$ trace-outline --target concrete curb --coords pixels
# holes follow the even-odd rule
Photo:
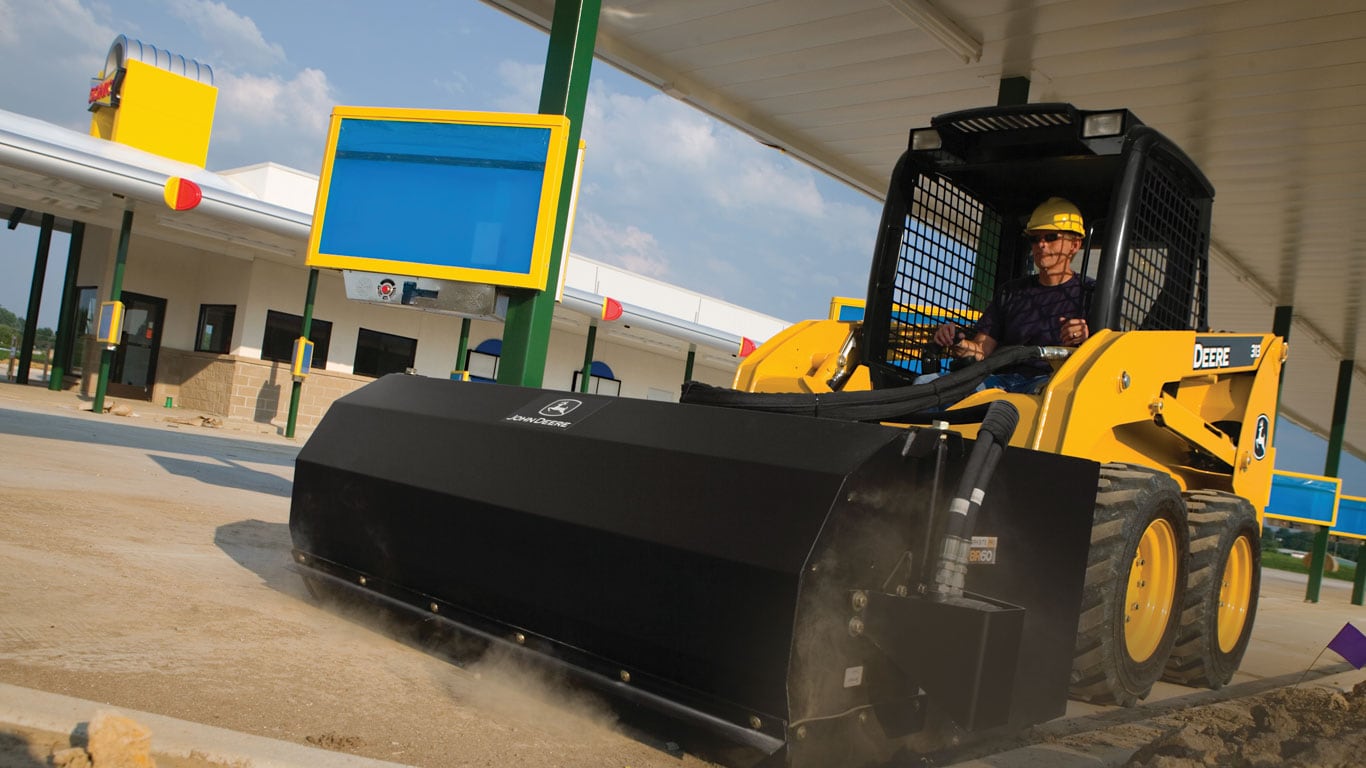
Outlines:
[[[207,760],[245,768],[315,768],[326,765],[330,768],[410,768],[402,764],[366,758],[233,731],[226,729],[108,705],[97,702],[0,683],[0,723],[60,734],[69,734],[80,725],[85,724],[100,710],[115,711],[138,722],[152,731],[153,756],[188,757],[192,754]]]

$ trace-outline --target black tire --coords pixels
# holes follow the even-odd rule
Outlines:
[[[1123,464],[1105,464],[1101,468],[1080,620],[1078,627],[1070,689],[1071,696],[1093,702],[1132,706],[1149,694],[1153,685],[1161,676],[1177,636],[1177,617],[1186,581],[1189,544],[1185,507],[1178,485],[1169,475],[1149,468]],[[1141,545],[1151,557],[1139,559]]]
[[[1260,584],[1260,532],[1254,509],[1248,501],[1230,493],[1203,490],[1186,494],[1191,545],[1190,574],[1176,642],[1163,678],[1181,684],[1218,689],[1230,681],[1240,664],[1250,638],[1257,607]]]

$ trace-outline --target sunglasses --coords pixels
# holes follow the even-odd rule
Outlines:
[[[1054,231],[1036,234],[1025,233],[1024,238],[1029,242],[1034,244],[1043,243],[1052,243],[1061,238],[1072,239],[1076,237],[1070,233],[1066,233]]]

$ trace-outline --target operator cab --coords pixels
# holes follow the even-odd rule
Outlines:
[[[862,342],[863,354],[875,388],[908,385],[920,374],[938,372],[943,351],[930,341],[935,327],[946,321],[971,328],[999,284],[1029,273],[1032,258],[1022,232],[1031,211],[1042,201],[1056,195],[1076,203],[1089,227],[1078,272],[1097,279],[1087,314],[1091,329],[1140,330],[1207,329],[1208,253],[1213,186],[1180,149],[1126,110],[1084,111],[1067,104],[1032,104],[960,111],[935,118],[929,128],[911,130],[909,148],[895,166],[870,273]]]

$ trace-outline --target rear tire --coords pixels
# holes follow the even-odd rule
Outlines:
[[[1186,581],[1189,543],[1185,506],[1178,486],[1169,475],[1149,468],[1123,464],[1105,464],[1101,469],[1089,556],[1071,678],[1071,696],[1093,702],[1132,706],[1150,693],[1153,684],[1160,678],[1177,637],[1177,618]]]
[[[1164,678],[1181,684],[1218,689],[1230,681],[1240,664],[1250,638],[1256,612],[1260,583],[1260,531],[1253,508],[1247,500],[1229,493],[1201,490],[1186,496],[1191,544],[1191,569],[1175,647],[1168,662]]]

